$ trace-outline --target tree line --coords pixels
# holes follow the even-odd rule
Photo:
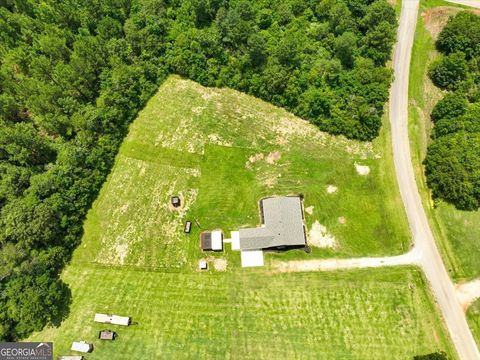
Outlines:
[[[431,118],[434,124],[432,135],[432,142],[429,146],[424,164],[428,184],[432,191],[434,199],[441,199],[453,204],[459,209],[468,210],[477,210],[480,205],[480,17],[470,12],[464,11],[451,18],[439,35],[435,45],[442,55],[431,64],[428,74],[435,85],[446,91],[445,95],[434,107],[431,114]]]
[[[0,0],[0,340],[13,340],[25,337],[49,324],[57,324],[67,315],[71,292],[58,276],[81,239],[83,221],[111,167],[116,153],[130,123],[168,74],[176,73],[208,86],[223,86],[241,90],[288,109],[331,133],[362,140],[370,140],[377,136],[392,74],[386,66],[395,36],[396,22],[394,9],[383,0],[255,0],[60,0]]]

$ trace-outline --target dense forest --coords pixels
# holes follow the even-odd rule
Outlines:
[[[256,0],[81,0],[0,0],[0,340],[11,340],[23,338],[49,324],[58,324],[68,312],[71,292],[58,276],[81,239],[83,220],[111,167],[116,153],[130,122],[168,74],[176,73],[209,86],[228,86],[243,91],[284,107],[331,133],[368,141],[377,136],[392,74],[385,64],[389,58],[396,30],[395,11],[383,0]]]
[[[427,181],[432,190],[434,199],[442,199],[464,210],[477,210],[480,205],[480,17],[470,12],[461,12],[449,20],[437,39],[436,46],[442,55],[429,67],[429,75],[435,85],[446,91],[446,95],[434,107],[431,114],[431,118],[434,123],[432,142],[428,148],[425,162]]]

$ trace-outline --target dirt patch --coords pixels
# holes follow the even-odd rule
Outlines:
[[[449,17],[462,10],[458,8],[441,6],[432,8],[422,13],[421,15],[423,19],[427,30],[431,35],[434,40],[436,40],[439,34],[448,21]]]
[[[338,218],[338,222],[343,225],[346,224],[346,218],[343,216],[339,217]]]
[[[466,311],[471,304],[477,299],[480,298],[480,279],[476,279],[467,283],[459,284],[455,285],[456,289],[457,296],[462,307]]]
[[[273,164],[281,158],[281,154],[279,151],[275,151],[268,154],[265,160],[268,164]]]
[[[327,193],[331,194],[336,192],[338,191],[338,187],[337,187],[333,185],[328,185],[326,190],[327,192]]]
[[[198,107],[194,107],[192,108],[192,112],[196,114],[201,114],[205,108],[206,107],[202,107],[200,106]]]
[[[309,244],[316,247],[325,248],[336,248],[337,244],[335,237],[328,232],[325,226],[321,224],[316,220],[309,232],[310,239]]]
[[[225,146],[232,146],[232,144],[228,142],[223,140],[218,134],[209,134],[208,137],[209,142],[216,145]]]
[[[264,159],[265,155],[262,153],[258,153],[249,157],[245,165],[247,169],[251,169],[253,164]]]
[[[214,269],[217,271],[226,271],[227,267],[227,260],[219,258],[218,258],[213,261],[213,263]]]
[[[288,144],[292,139],[297,138],[304,138],[308,137],[316,141],[318,145],[323,142],[327,136],[325,133],[318,131],[318,128],[304,120],[297,119],[292,114],[288,114],[288,115],[275,120],[271,125],[270,129],[276,133],[276,144],[281,145]]]
[[[397,0],[387,0],[387,1],[391,6],[395,6],[397,2]]]
[[[267,176],[263,182],[266,187],[271,188],[278,183],[278,179],[280,175],[270,174],[272,175]]]
[[[313,214],[314,206],[310,206],[306,208],[305,207],[305,212],[310,215],[312,215]]]
[[[362,176],[365,176],[369,174],[370,172],[370,167],[366,165],[362,165],[357,163],[355,163],[355,167],[358,174]]]
[[[125,261],[125,259],[128,253],[128,244],[120,244],[115,246],[115,251],[117,260],[119,264],[123,265]]]

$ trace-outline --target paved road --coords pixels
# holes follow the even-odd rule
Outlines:
[[[459,4],[472,7],[480,8],[480,0],[446,0],[451,3]]]
[[[392,128],[392,138],[394,159],[397,178],[414,241],[414,248],[420,255],[420,264],[424,271],[443,316],[452,339],[459,355],[462,360],[480,360],[480,354],[466,320],[465,315],[457,298],[454,286],[443,263],[428,223],[416,185],[411,159],[408,132],[408,86],[411,52],[414,36],[418,10],[419,0],[403,0],[398,36],[394,57],[394,67],[395,79],[392,85],[390,95],[390,120]]]

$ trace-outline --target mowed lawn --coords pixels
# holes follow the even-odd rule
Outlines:
[[[421,274],[415,268],[404,268],[326,273],[275,273],[268,261],[318,257],[393,254],[406,251],[410,245],[406,221],[393,176],[391,156],[384,152],[389,139],[386,130],[374,144],[350,141],[321,133],[313,126],[271,105],[232,90],[207,89],[175,76],[168,79],[138,116],[121,148],[113,170],[88,216],[83,240],[62,276],[72,290],[73,300],[68,318],[57,328],[49,328],[33,336],[31,340],[54,341],[56,355],[70,354],[71,341],[82,340],[94,342],[95,350],[87,359],[293,359],[409,359],[416,355],[443,350],[451,354],[452,348]],[[203,229],[222,228],[228,238],[231,230],[260,224],[258,202],[264,196],[296,194],[304,194],[308,230],[318,221],[336,241],[335,249],[314,248],[310,254],[298,250],[280,254],[267,254],[265,268],[245,269],[240,266],[240,254],[226,245],[225,251],[214,254],[201,253],[198,236]],[[135,324],[127,328],[93,323],[95,312],[132,316]],[[106,328],[118,331],[118,339],[110,343],[97,340],[98,331]],[[182,198],[182,207],[174,210],[169,204],[171,194]],[[201,258],[209,260],[209,271],[199,272],[196,266]],[[361,176],[357,173],[355,165],[369,166],[370,174]],[[186,219],[193,221],[192,234],[182,233]],[[336,192],[327,192],[328,185],[336,187]]]
[[[231,231],[243,226],[256,226],[260,223],[258,201],[264,196],[302,194],[305,198],[307,233],[315,222],[324,227],[325,235],[335,237],[335,248],[313,248],[311,255],[299,250],[278,256],[282,258],[343,257],[397,254],[407,251],[411,243],[407,223],[395,180],[390,153],[384,150],[388,135],[384,133],[375,143],[362,143],[328,135],[319,131],[316,127],[280,109],[254,98],[229,89],[209,89],[172,75],[161,87],[138,116],[121,148],[114,168],[86,221],[84,239],[74,261],[79,262],[144,267],[150,269],[178,269],[195,267],[197,258],[201,255],[198,250],[198,236],[201,230],[220,228],[229,236]],[[168,208],[171,195],[181,195],[184,206],[178,212]],[[186,219],[194,221],[192,234],[185,236],[182,230]],[[369,166],[369,175],[359,175],[355,165]],[[239,263],[239,254],[227,254],[229,263]],[[329,185],[337,189],[332,194],[327,191]]]
[[[480,299],[477,299],[469,308],[467,312],[467,319],[469,323],[471,329],[479,347],[480,347]]]
[[[405,268],[353,272],[268,274],[261,271],[245,271],[233,273],[182,273],[152,272],[73,265],[63,275],[73,291],[73,302],[70,315],[59,329],[46,329],[29,340],[53,341],[56,355],[70,354],[69,348],[73,340],[85,340],[94,344],[95,350],[86,357],[90,360],[101,359],[270,359],[412,359],[414,355],[444,350],[451,354],[451,348],[420,274],[418,270]],[[93,322],[94,312],[105,312],[132,316],[135,324],[129,327],[97,324]],[[102,342],[97,339],[98,330],[110,329],[119,333],[115,342]]]
[[[410,79],[410,136],[412,148],[412,157],[417,169],[416,177],[430,222],[435,235],[441,246],[443,258],[452,277],[458,280],[472,279],[480,276],[480,211],[469,212],[457,210],[451,205],[441,202],[437,203],[435,207],[430,198],[430,192],[426,185],[422,162],[425,156],[432,126],[430,115],[433,106],[443,97],[443,93],[433,85],[427,75],[428,66],[438,55],[435,49],[434,41],[434,35],[440,31],[442,22],[450,15],[463,9],[451,4],[440,0],[422,0],[416,33],[413,49]]]

